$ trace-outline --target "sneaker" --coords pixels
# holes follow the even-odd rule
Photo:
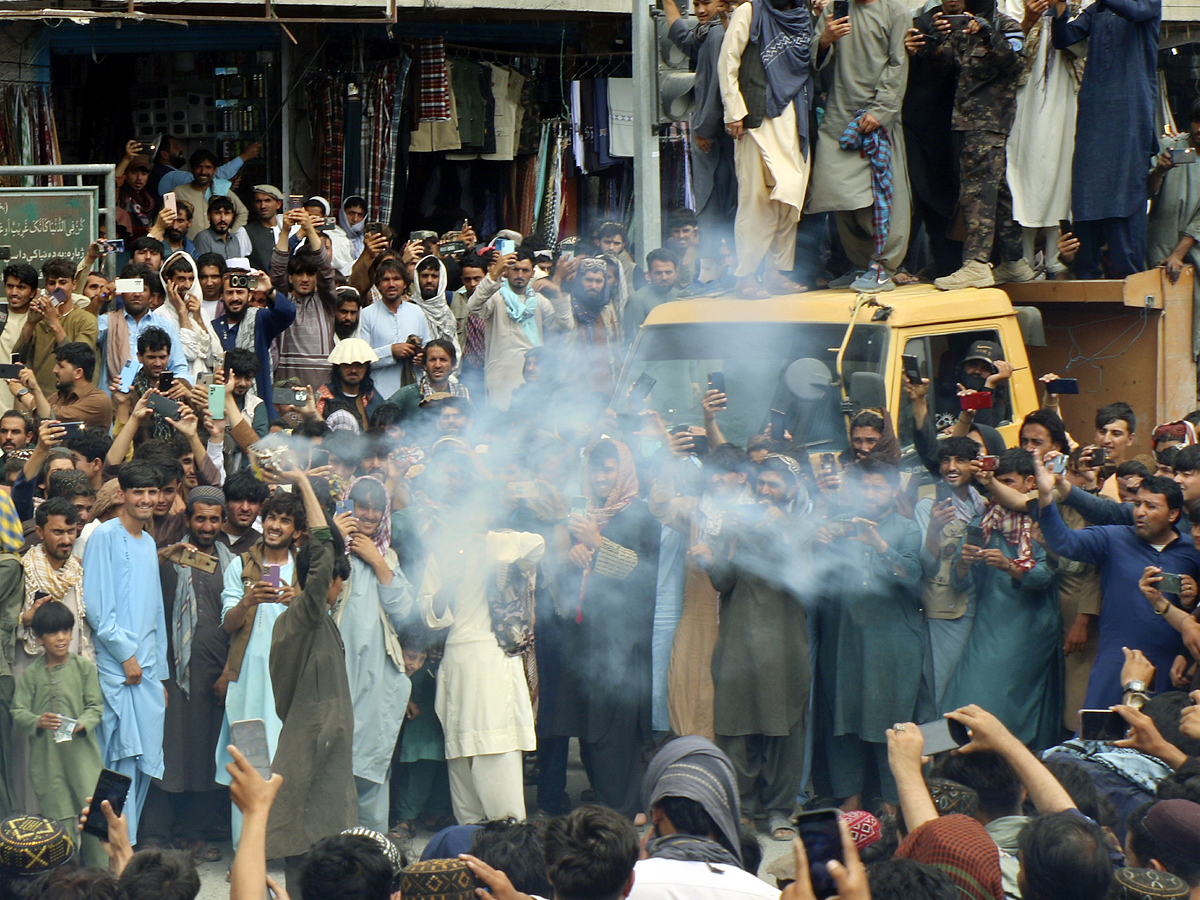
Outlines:
[[[854,269],[849,272],[828,282],[828,287],[833,289],[850,287],[854,282],[864,274],[864,270],[858,269]]]
[[[975,260],[969,260],[958,271],[948,276],[936,279],[934,283],[937,288],[943,290],[953,290],[969,288],[981,288],[993,286],[996,282],[989,264]]]
[[[889,275],[877,263],[873,263],[866,271],[850,285],[851,290],[862,293],[873,293],[894,290],[895,284]]]
[[[994,267],[993,274],[995,284],[1014,283],[1021,283],[1036,280],[1037,274],[1025,259],[1021,258],[1017,260],[1004,262]]]

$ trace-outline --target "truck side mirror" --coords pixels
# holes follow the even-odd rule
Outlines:
[[[1047,345],[1041,311],[1037,307],[1021,306],[1014,309],[1025,346],[1030,347],[1046,347]]]
[[[850,378],[848,396],[855,410],[867,408],[885,408],[887,404],[886,384],[882,376],[875,372],[854,372]]]
[[[825,363],[815,358],[801,358],[788,365],[784,375],[784,381],[789,391],[799,400],[812,402],[822,399],[832,386],[832,375]]]

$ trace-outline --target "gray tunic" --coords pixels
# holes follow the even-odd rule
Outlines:
[[[833,4],[828,5],[814,28],[814,63],[818,69],[833,65],[833,77],[817,139],[813,170],[806,212],[857,210],[872,206],[870,163],[858,151],[843,151],[837,143],[846,127],[862,109],[876,118],[891,137],[893,148],[893,200],[892,229],[908,231],[910,198],[906,171],[901,109],[907,82],[908,57],[902,41],[912,21],[910,12],[897,0],[875,0],[869,3],[850,0],[850,32],[832,45],[820,59],[815,47],[826,26]]]

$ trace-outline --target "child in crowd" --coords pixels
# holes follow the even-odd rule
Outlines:
[[[44,658],[27,667],[16,686],[12,709],[13,724],[30,735],[29,768],[42,814],[72,831],[74,821],[94,789],[102,768],[100,748],[96,731],[103,713],[103,700],[95,663],[69,650],[76,616],[61,602],[42,603],[32,618],[31,629],[45,651]],[[81,848],[86,865],[107,867],[107,857],[96,838],[85,834]]]
[[[441,724],[434,709],[437,665],[426,666],[433,638],[429,630],[420,625],[413,625],[399,635],[407,674],[412,685],[405,722],[393,763],[391,814],[394,830],[405,837],[414,835],[419,822],[434,832],[455,823],[451,809],[448,772],[444,749],[445,739]]]

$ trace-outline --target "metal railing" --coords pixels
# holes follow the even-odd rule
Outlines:
[[[83,186],[83,175],[104,175],[105,204],[103,210],[106,229],[105,235],[107,239],[114,239],[116,235],[116,214],[117,192],[115,177],[115,164],[88,164],[66,165],[53,165],[0,166],[0,176],[25,176],[76,175],[76,186]],[[106,254],[105,259],[105,272],[110,279],[116,275],[116,259],[114,254]]]

